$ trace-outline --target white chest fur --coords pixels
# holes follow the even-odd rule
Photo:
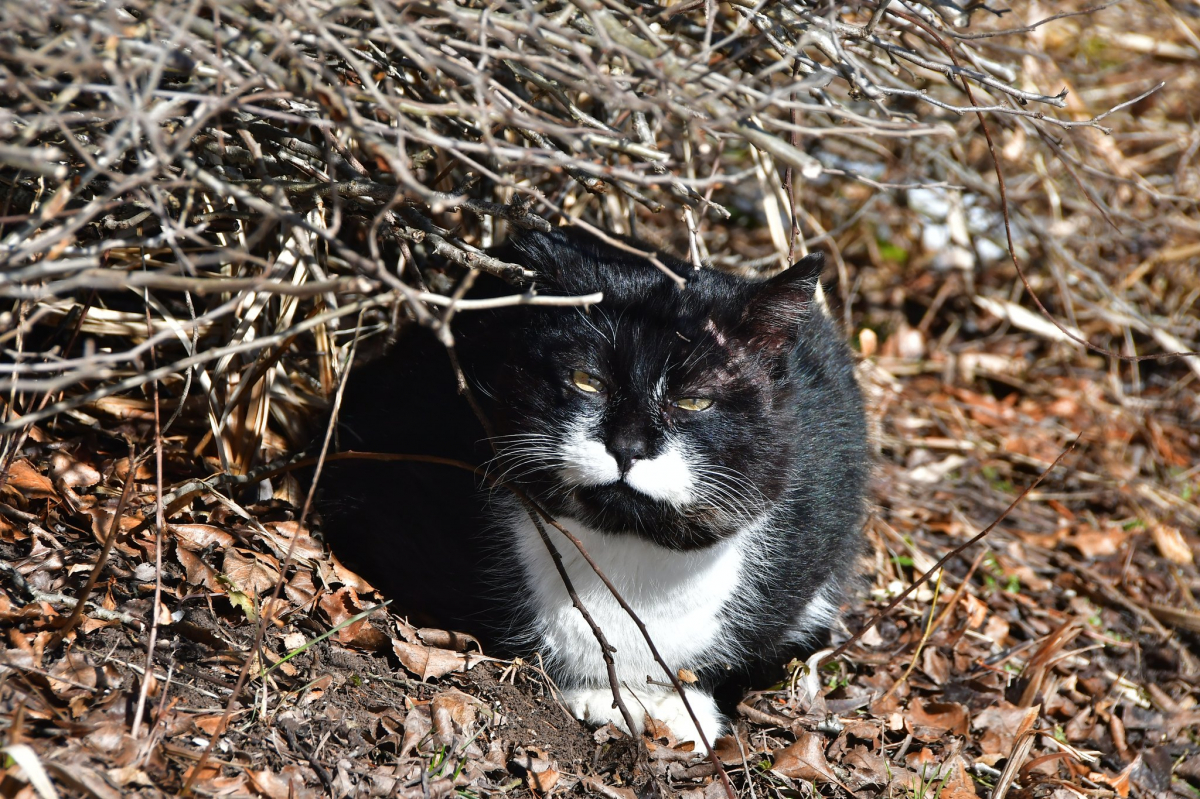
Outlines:
[[[656,647],[671,669],[729,661],[733,655],[722,631],[720,613],[735,597],[742,574],[750,529],[705,550],[682,552],[670,551],[632,535],[615,535],[595,531],[569,519],[562,523],[581,540],[589,554],[645,624]],[[541,537],[527,517],[514,522],[519,559],[524,570],[540,645],[550,653],[563,672],[588,685],[607,685],[607,674],[598,643],[580,613],[575,609]],[[639,630],[570,541],[551,527],[546,527],[580,599],[615,650],[614,659],[620,680],[630,687],[645,686],[647,675],[658,682],[666,679]]]

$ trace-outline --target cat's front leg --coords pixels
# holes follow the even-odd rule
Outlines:
[[[640,690],[623,688],[622,697],[636,726],[635,734],[642,734],[646,715],[666,724],[678,740],[700,742],[695,726],[679,694],[672,690]],[[614,706],[612,690],[608,686],[601,688],[580,688],[563,691],[563,696],[570,711],[580,720],[593,725],[612,724],[625,731],[626,725],[619,709]],[[684,687],[688,701],[700,724],[700,728],[711,745],[726,730],[725,720],[712,697],[703,691]]]

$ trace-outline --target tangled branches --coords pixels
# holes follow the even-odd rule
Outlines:
[[[751,269],[777,266],[817,243],[832,244],[884,198],[926,190],[961,205],[964,190],[979,200],[988,231],[955,231],[952,249],[985,258],[979,240],[1003,241],[995,222],[996,194],[975,141],[981,111],[1006,133],[1010,147],[1039,138],[1072,174],[1130,184],[1153,201],[1195,212],[1187,193],[1090,165],[1061,136],[1081,127],[1107,133],[1101,118],[1155,90],[1149,83],[1094,117],[1074,106],[1052,70],[1029,73],[1032,55],[1011,45],[1037,34],[1044,21],[1010,27],[994,10],[909,0],[837,6],[806,0],[687,0],[667,6],[636,0],[573,0],[559,3],[273,0],[137,0],[121,4],[47,0],[36,18],[14,1],[0,4],[0,192],[0,283],[4,432],[23,431],[62,414],[92,426],[99,416],[137,422],[148,410],[137,389],[162,380],[177,417],[186,404],[200,409],[191,447],[235,474],[306,439],[301,408],[320,406],[333,389],[350,340],[381,333],[402,314],[436,328],[469,307],[454,290],[457,276],[479,269],[513,284],[513,302],[536,302],[536,275],[487,253],[508,228],[570,223],[673,245],[696,263]],[[1079,273],[1127,330],[1162,327],[1111,292],[1103,272],[1085,267]],[[1017,215],[1019,243],[1057,251],[1056,265],[1076,259],[1032,212]],[[1080,180],[1079,193],[1104,215],[1113,207]],[[844,300],[852,294],[846,263],[835,251]],[[1195,333],[1178,325],[1170,342]]]

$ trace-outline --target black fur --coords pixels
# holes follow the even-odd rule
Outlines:
[[[556,516],[571,517],[598,529],[644,536],[662,547],[684,550],[705,547],[735,532],[753,514],[772,508],[774,537],[768,567],[749,575],[745,595],[758,597],[745,619],[728,619],[738,649],[772,659],[820,585],[844,586],[858,557],[867,465],[864,416],[850,353],[839,332],[812,299],[823,260],[816,254],[767,282],[747,280],[659,255],[660,261],[687,281],[683,288],[648,261],[582,234],[558,230],[549,234],[521,233],[497,254],[538,272],[540,294],[579,295],[602,291],[605,301],[590,309],[520,307],[458,314],[455,331],[459,356],[477,398],[496,429],[500,457],[491,461],[490,472],[512,480]],[[397,609],[482,634],[499,628],[509,608],[490,598],[521,589],[519,572],[496,576],[487,564],[506,532],[492,520],[494,509],[476,477],[441,466],[345,461],[331,464],[323,483],[323,513],[334,547],[397,601]],[[353,375],[342,411],[341,448],[436,455],[485,464],[493,455],[480,426],[460,396],[441,345],[423,330],[414,330],[387,356]],[[680,511],[619,484],[564,491],[553,462],[506,459],[505,436],[520,433],[558,435],[583,413],[599,414],[606,444],[618,459],[655,456],[668,432],[683,438],[706,460],[743,475],[761,496]],[[580,391],[570,381],[575,368],[600,377],[608,390],[603,398]],[[712,407],[698,413],[677,409],[668,400],[685,397],[712,398]],[[659,380],[665,380],[665,399],[655,399]]]

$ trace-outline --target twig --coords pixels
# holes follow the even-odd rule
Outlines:
[[[842,655],[869,630],[889,614],[914,591],[930,579],[932,575],[939,573],[943,566],[953,558],[988,535],[994,529],[1035,489],[1079,442],[1081,436],[1076,436],[1048,467],[1040,473],[1038,477],[1019,494],[992,523],[967,541],[951,550],[895,597],[881,610],[869,619],[856,633],[821,660],[819,665],[824,665]]]
[[[134,456],[134,450],[131,442],[129,450],[127,475],[110,523],[109,530],[87,580],[76,598],[76,604],[71,614],[55,633],[55,640],[61,641],[66,639],[83,616],[87,601],[103,570],[121,528],[121,521],[136,478],[136,473],[141,461]]]

